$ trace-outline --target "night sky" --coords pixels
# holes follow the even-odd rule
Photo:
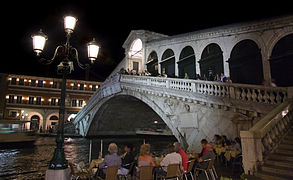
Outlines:
[[[63,27],[63,16],[69,13],[78,18],[77,26],[72,36],[71,45],[77,48],[79,52],[79,57],[82,62],[87,62],[86,43],[95,37],[101,48],[97,62],[91,67],[90,76],[91,80],[104,80],[109,74],[124,57],[124,49],[121,47],[131,30],[144,29],[168,35],[174,35],[217,26],[285,15],[293,13],[292,5],[276,2],[267,1],[265,6],[255,5],[251,2],[245,1],[234,1],[233,5],[226,1],[216,1],[217,3],[210,1],[201,2],[197,1],[167,1],[163,3],[159,3],[159,1],[127,1],[87,1],[83,1],[60,1],[56,2],[48,1],[28,1],[24,2],[12,1],[2,4],[1,18],[2,46],[0,73],[9,73],[41,76],[58,77],[56,74],[56,68],[57,62],[48,67],[38,64],[33,52],[32,47],[31,35],[36,32],[41,28],[48,38],[43,56],[47,58],[52,58],[53,52],[58,45],[65,43],[65,33]],[[69,77],[73,79],[84,79],[85,72],[75,65],[75,70]]]

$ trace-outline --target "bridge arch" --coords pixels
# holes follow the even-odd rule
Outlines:
[[[161,72],[162,76],[163,74],[167,74],[169,78],[170,77],[174,77],[175,75],[175,55],[173,50],[169,48],[165,50],[162,55],[160,63],[161,65]]]
[[[143,45],[142,40],[139,38],[137,38],[131,42],[133,43],[131,44],[128,52],[129,62],[129,67],[130,69],[135,71],[136,73],[140,73],[142,70],[142,65],[143,53],[142,49]]]
[[[202,78],[213,81],[215,78],[216,74],[220,75],[220,73],[224,72],[223,56],[223,52],[218,44],[214,43],[210,43],[212,44],[207,45],[202,52],[201,57],[201,59],[199,60],[201,76]]]
[[[179,61],[177,62],[179,71],[179,78],[184,78],[186,72],[188,74],[189,78],[194,79],[196,75],[195,55],[195,53],[192,47],[190,46],[185,46],[181,51],[179,57]]]
[[[105,98],[99,103],[95,107],[96,111],[92,115],[93,118],[89,121],[89,127],[86,134],[87,136],[91,136],[98,135],[98,131],[104,135],[108,133],[113,134],[116,129],[121,133],[126,134],[128,133],[133,134],[136,128],[140,128],[151,127],[155,121],[159,121],[164,122],[178,140],[187,147],[186,141],[175,126],[173,121],[164,108],[163,108],[158,104],[147,96],[142,93],[134,91],[123,91],[112,96]],[[118,123],[113,125],[113,120]]]
[[[237,43],[233,48],[231,52],[229,60],[228,59],[229,64],[230,76],[233,82],[237,83],[252,84],[262,84],[264,79],[263,74],[263,67],[261,49],[256,42],[250,39],[246,39]]]
[[[158,56],[156,51],[152,51],[148,56],[146,64],[147,68],[147,71],[151,73],[152,75],[157,76],[158,74]]]
[[[279,86],[292,86],[293,84],[293,59],[292,61],[293,55],[293,33],[292,33],[285,36],[278,40],[278,41],[274,46],[270,59],[270,64],[271,74],[272,80],[275,80],[275,83]]]

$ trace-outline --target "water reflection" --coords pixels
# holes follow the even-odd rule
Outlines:
[[[34,147],[25,148],[17,149],[0,149],[0,179],[44,179],[45,172],[48,168],[49,162],[51,160],[55,147],[56,147],[55,138],[49,137],[44,137],[42,138],[38,138],[36,142]],[[89,140],[84,138],[65,138],[64,148],[66,159],[74,162],[75,163],[82,161],[87,164],[89,160]],[[123,151],[123,146],[128,143],[132,143],[138,153],[140,145],[144,142],[144,138],[132,137],[134,138],[113,138],[103,139],[103,157],[107,152],[108,145],[112,142],[115,142],[119,148],[119,152],[122,153]],[[151,152],[161,152],[169,143],[174,141],[174,138],[164,138],[162,139],[156,138],[152,139],[145,139],[146,143],[151,143]],[[100,139],[92,139],[92,157],[93,159],[97,158],[100,151]]]

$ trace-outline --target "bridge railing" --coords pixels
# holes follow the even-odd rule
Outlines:
[[[184,79],[168,78],[160,77],[140,76],[126,75],[122,75],[120,81],[122,82],[139,85],[146,85],[156,87],[171,89],[182,91],[192,92],[206,95],[213,96],[225,97],[243,101],[273,104],[279,104],[285,102],[289,98],[293,98],[293,87],[270,87],[258,85],[254,85],[231,83],[226,83],[211,81],[194,80]]]
[[[249,174],[253,175],[259,168],[262,165],[266,155],[267,155],[275,150],[282,139],[286,134],[290,128],[293,120],[293,105],[291,100],[286,102],[282,103],[256,123],[250,130],[246,131],[240,131],[241,141],[242,147],[243,163],[245,174]]]

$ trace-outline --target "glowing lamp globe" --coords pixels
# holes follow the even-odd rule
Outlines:
[[[32,34],[33,44],[33,49],[35,53],[36,51],[37,56],[39,56],[42,52],[44,48],[47,38],[48,39],[46,35],[42,32],[42,30],[39,31],[39,32],[33,35]]]
[[[99,52],[99,47],[96,41],[95,40],[94,38],[92,41],[87,44],[88,50],[88,57],[91,61],[93,64],[94,60],[96,60]]]
[[[65,32],[70,33],[72,33],[75,27],[77,20],[75,17],[71,16],[65,16],[64,19],[64,26]]]

